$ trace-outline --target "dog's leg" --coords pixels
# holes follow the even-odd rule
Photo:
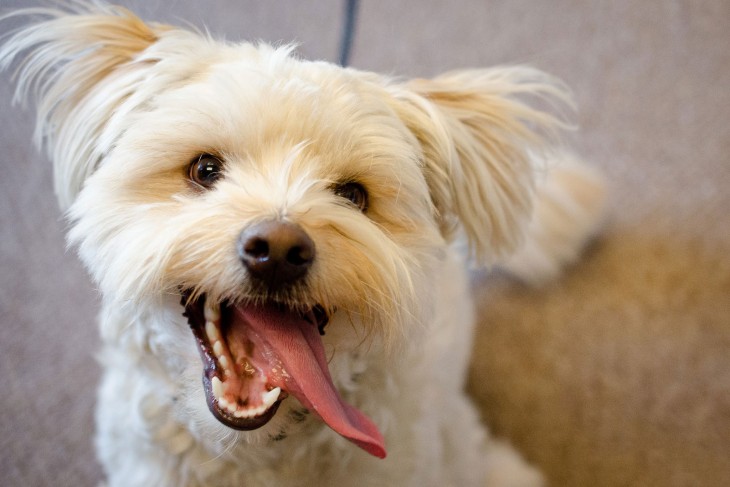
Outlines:
[[[449,405],[450,419],[441,430],[444,440],[442,444],[445,464],[448,474],[441,484],[428,484],[433,485],[504,487],[542,487],[544,483],[541,473],[535,468],[528,464],[514,448],[504,442],[491,437],[482,424],[476,410],[467,397],[451,400]]]
[[[540,473],[525,462],[515,450],[503,443],[491,438],[470,398],[463,393],[464,384],[461,378],[465,377],[468,369],[475,315],[462,254],[456,246],[448,255],[438,272],[440,288],[434,297],[433,326],[427,340],[412,361],[411,374],[406,384],[419,384],[420,410],[425,416],[417,418],[411,413],[402,416],[402,423],[412,420],[417,423],[404,429],[421,432],[422,436],[415,443],[421,449],[410,453],[411,460],[420,452],[422,462],[429,467],[429,482],[418,484],[414,482],[407,485],[481,486],[500,487],[537,487],[543,485]],[[436,468],[440,459],[441,469]]]
[[[548,170],[545,179],[538,184],[534,211],[522,246],[499,266],[521,280],[534,285],[538,285],[558,276],[563,268],[577,259],[587,242],[598,231],[604,213],[605,193],[603,181],[597,173],[567,154],[561,154],[557,160],[552,160],[547,163]]]

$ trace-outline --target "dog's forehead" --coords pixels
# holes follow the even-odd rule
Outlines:
[[[255,57],[245,56],[213,64],[198,81],[181,90],[192,109],[186,113],[202,113],[210,123],[218,126],[222,135],[227,135],[226,145],[228,150],[239,152],[281,143],[329,145],[330,149],[341,151],[350,146],[364,144],[375,137],[394,140],[406,137],[406,130],[387,102],[386,91],[378,84],[354,71],[343,69],[328,63],[304,61],[283,55],[278,51],[268,51]]]
[[[333,165],[352,170],[361,162],[374,169],[373,163],[414,161],[416,148],[412,135],[391,108],[385,87],[372,75],[342,68],[328,63],[297,60],[287,50],[267,48],[252,55],[250,49],[197,68],[198,72],[184,81],[155,94],[149,110],[141,112],[138,119],[130,119],[124,124],[130,129],[125,140],[136,146],[156,148],[155,152],[179,152],[177,159],[183,160],[204,152],[210,152],[235,159],[270,165],[283,162],[295,152],[316,158],[321,169],[336,170]]]
[[[279,97],[288,104],[296,101],[292,96],[303,101],[316,101],[320,103],[331,103],[343,106],[372,96],[375,78],[371,77],[365,82],[368,77],[354,70],[342,68],[327,62],[305,60],[296,58],[289,47],[275,49],[264,45],[254,50],[241,48],[209,65],[204,76],[200,77],[202,82],[217,86],[220,90],[233,90],[232,96],[240,95],[252,97],[268,96]]]

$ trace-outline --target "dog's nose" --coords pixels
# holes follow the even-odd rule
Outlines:
[[[238,244],[238,250],[239,256],[251,276],[272,288],[278,288],[284,285],[292,283],[305,276],[315,257],[315,248],[314,243],[305,231],[298,225],[291,223],[280,221],[267,220],[248,227],[241,232]]]

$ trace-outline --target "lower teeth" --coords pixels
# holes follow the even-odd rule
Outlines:
[[[225,389],[225,384],[215,375],[211,381],[212,392],[220,408],[227,411],[238,418],[252,418],[261,415],[274,405],[281,393],[281,389],[277,387],[269,391],[262,394],[261,398],[262,404],[256,408],[240,409],[235,401],[231,402],[224,397]]]

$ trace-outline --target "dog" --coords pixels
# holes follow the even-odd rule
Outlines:
[[[5,37],[0,52],[0,68],[16,63],[17,97],[33,94],[38,114],[35,143],[46,148],[54,166],[55,193],[70,222],[69,239],[100,290],[103,381],[98,392],[96,448],[110,486],[428,486],[539,486],[543,476],[506,443],[489,437],[464,389],[475,318],[468,277],[468,265],[495,265],[532,284],[551,279],[576,258],[600,225],[604,195],[601,177],[560,146],[559,133],[568,126],[563,117],[532,105],[571,107],[569,92],[560,82],[535,69],[523,66],[454,72],[431,79],[403,80],[296,57],[293,46],[223,42],[197,32],[143,21],[122,7],[74,2],[64,7],[13,12],[31,20]]]

